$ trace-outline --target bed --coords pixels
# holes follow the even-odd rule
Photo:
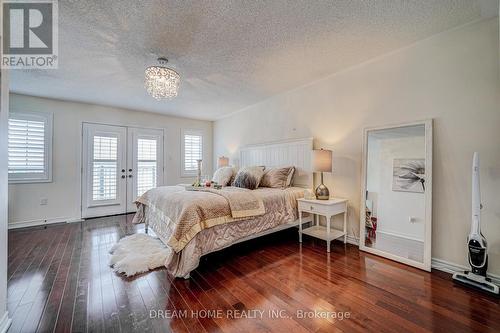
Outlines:
[[[263,165],[267,167],[295,166],[295,176],[291,187],[284,189],[258,187],[255,191],[229,187],[219,190],[188,191],[182,186],[165,186],[150,190],[138,199],[138,209],[133,223],[145,223],[147,233],[150,228],[170,250],[165,265],[170,273],[176,277],[189,278],[189,273],[197,267],[202,256],[238,243],[292,227],[298,226],[297,199],[303,197],[304,189],[312,189],[312,174],[310,170],[311,160],[312,138],[308,138],[244,146],[240,151],[240,167],[256,165]],[[303,218],[302,223],[309,222],[309,218]]]

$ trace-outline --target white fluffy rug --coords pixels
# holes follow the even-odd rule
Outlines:
[[[122,273],[129,277],[141,273],[163,266],[170,251],[159,239],[145,234],[134,234],[120,239],[118,243],[114,245],[110,251],[112,255],[109,263],[113,268],[115,272]]]

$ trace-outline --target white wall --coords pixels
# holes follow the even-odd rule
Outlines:
[[[349,198],[350,202],[349,231],[359,236],[359,222],[362,144],[362,128],[367,127],[434,118],[433,215],[432,257],[464,265],[466,261],[465,239],[470,227],[471,199],[471,161],[474,150],[480,151],[483,201],[483,231],[489,243],[491,273],[500,274],[500,157],[500,99],[498,18],[493,18],[439,34],[408,47],[305,86],[271,98],[214,123],[214,156],[227,155],[232,158],[236,157],[238,147],[244,144],[290,138],[315,137],[315,147],[331,148],[334,153],[334,174],[326,176],[326,184],[336,196]]]
[[[423,241],[425,236],[424,232],[425,220],[425,197],[423,193],[418,193],[393,191],[392,187],[393,183],[393,160],[402,158],[405,159],[420,158],[425,159],[425,136],[418,136],[394,138],[380,138],[370,137],[368,145],[367,178],[367,191],[377,199],[374,202],[374,216],[377,217],[377,232],[387,233],[392,235],[406,237],[412,239]],[[410,217],[415,218],[414,222],[409,221]]]
[[[165,137],[165,179],[167,185],[190,182],[194,179],[181,177],[181,135],[182,129],[198,129],[204,132],[204,154],[203,158],[207,167],[204,173],[211,174],[212,156],[212,122],[172,117],[157,114],[79,103],[33,97],[23,95],[11,94],[10,103],[11,111],[37,111],[54,112],[53,157],[53,182],[49,183],[27,184],[9,184],[9,224],[23,225],[30,223],[60,221],[75,219],[81,217],[80,206],[80,174],[82,122],[93,122],[117,125],[123,125],[164,129]],[[48,205],[40,205],[40,198],[48,198]]]
[[[5,332],[10,324],[7,311],[7,254],[8,248],[7,243],[8,239],[7,235],[8,211],[7,169],[7,133],[9,106],[9,98],[8,75],[7,70],[1,70],[0,79],[0,332]],[[3,14],[0,8],[0,17]]]

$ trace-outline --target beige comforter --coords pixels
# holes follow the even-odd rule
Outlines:
[[[178,186],[163,186],[148,191],[136,201],[139,212],[136,216],[134,223],[145,222],[144,207],[154,210],[160,215],[165,222],[171,224],[168,239],[161,239],[176,252],[180,252],[196,234],[203,230],[214,226],[265,214],[265,208],[261,198],[253,194],[251,190],[233,187],[217,190],[209,188],[192,191],[187,191]]]
[[[265,208],[266,214],[247,218],[231,218],[230,223],[218,223],[195,234],[189,242],[179,251],[175,251],[173,247],[168,247],[172,250],[166,261],[165,265],[172,274],[177,277],[183,277],[198,266],[200,257],[208,253],[222,249],[246,238],[284,224],[295,221],[298,217],[297,212],[297,199],[303,196],[303,189],[297,188],[280,189],[260,188],[251,192],[261,200]],[[141,200],[138,205],[138,212],[134,219],[135,223],[145,221],[155,233],[167,245],[171,236],[175,231],[175,222],[161,208]],[[186,191],[183,187],[175,186],[162,187],[162,192],[167,193],[174,198],[173,206],[177,205],[181,206],[204,194],[198,192]],[[210,205],[219,206],[227,214],[230,210],[228,201],[222,196],[212,194]],[[178,206],[177,210],[183,210]]]

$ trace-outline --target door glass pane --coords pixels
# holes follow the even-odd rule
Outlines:
[[[93,200],[115,200],[117,197],[117,159],[118,137],[94,136],[93,141],[93,173],[92,186]]]
[[[157,186],[157,140],[153,139],[143,139],[139,138],[137,144],[138,167],[137,174],[137,196],[141,196],[143,194],[148,190]]]

